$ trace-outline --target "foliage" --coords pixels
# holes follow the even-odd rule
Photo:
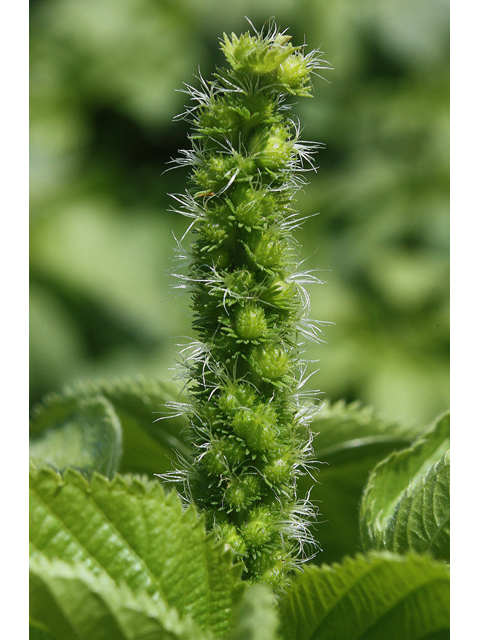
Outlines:
[[[365,638],[374,639],[390,638],[395,639],[407,638],[448,637],[449,617],[449,573],[445,565],[435,564],[427,557],[408,555],[402,557],[387,553],[381,554],[370,553],[365,556],[346,558],[342,564],[319,569],[315,567],[308,568],[299,576],[282,604],[282,621],[286,637],[292,640]]]
[[[296,222],[290,215],[291,196],[301,184],[294,176],[303,161],[310,162],[309,149],[298,141],[297,128],[286,114],[283,93],[308,94],[310,69],[318,67],[319,59],[291,46],[288,38],[274,29],[265,34],[224,37],[222,48],[233,70],[218,70],[215,83],[203,93],[188,89],[201,105],[194,115],[193,153],[185,153],[197,185],[180,200],[184,212],[193,216],[201,233],[192,248],[187,285],[193,289],[194,324],[203,342],[186,352],[188,378],[186,397],[162,383],[151,383],[143,379],[73,385],[47,399],[32,411],[30,482],[30,578],[31,636],[38,640],[101,639],[283,640],[373,638],[448,638],[449,579],[449,416],[445,413],[431,427],[407,427],[378,418],[358,404],[328,403],[311,424],[312,437],[306,428],[314,414],[296,393],[303,385],[295,330],[301,329],[305,337],[316,337],[315,325],[303,319],[309,304],[300,280],[291,275],[297,262],[287,241]],[[329,563],[290,572],[305,541],[321,544],[322,524],[310,534],[307,519],[314,494],[334,501],[327,507],[348,533],[337,537]],[[149,475],[176,455],[183,466],[173,476],[183,481],[189,507]],[[333,467],[322,493],[322,470],[309,465],[310,450]],[[306,478],[320,481],[302,502],[296,498]],[[175,409],[152,426],[152,408],[160,405]],[[225,286],[240,251],[242,277]],[[227,444],[243,451],[233,465],[225,452]],[[282,474],[273,462],[288,455],[293,461]],[[360,504],[359,523],[353,523],[352,506]],[[207,457],[222,438],[220,456]],[[231,541],[242,536],[247,553]],[[252,584],[239,579],[243,575],[267,584]],[[217,123],[236,120],[228,131]],[[267,302],[274,309],[270,316],[263,307]],[[302,534],[292,536],[293,522]],[[252,513],[261,525],[252,528]],[[332,527],[326,534],[333,540],[336,530]],[[77,297],[64,289],[65,299]],[[246,142],[253,145],[243,157]],[[214,464],[226,460],[221,471]]]
[[[450,416],[448,414],[442,417],[407,449],[393,453],[374,468],[364,492],[360,513],[361,527],[365,546],[401,552],[411,549],[421,553],[429,551],[434,557],[448,561],[450,557],[449,542],[450,537],[449,500],[450,466],[450,440],[449,436]]]
[[[90,484],[79,474],[68,469],[63,478],[52,470],[45,468],[31,473],[31,531],[32,565],[31,598],[32,616],[63,637],[76,637],[77,629],[87,636],[97,632],[100,637],[108,637],[118,627],[127,635],[133,626],[140,637],[168,632],[174,637],[182,637],[183,625],[178,618],[190,618],[201,628],[210,629],[217,636],[222,635],[227,627],[238,588],[238,567],[231,569],[231,554],[224,552],[211,537],[206,537],[203,524],[192,510],[183,511],[178,497],[173,492],[166,498],[159,483],[146,484],[134,478],[129,484],[118,475],[112,482],[95,473]],[[190,629],[188,637],[195,637]]]
[[[204,525],[192,505],[186,512],[173,491],[166,496],[159,482],[140,472],[150,469],[159,457],[150,437],[153,421],[142,405],[172,401],[167,388],[140,380],[68,389],[54,401],[72,405],[72,412],[50,424],[39,419],[49,407],[37,408],[32,424],[32,450],[37,452],[37,440],[44,437],[42,468],[31,468],[32,638],[102,638],[110,640],[129,638],[217,638],[273,640],[297,638],[409,638],[448,638],[448,567],[427,552],[415,553],[415,538],[407,535],[407,547],[400,550],[403,555],[378,548],[375,540],[365,540],[365,554],[358,554],[359,523],[348,536],[340,535],[333,553],[329,547],[335,536],[326,523],[317,525],[314,534],[326,551],[318,553],[317,562],[333,557],[333,565],[309,566],[291,578],[289,587],[277,602],[266,585],[247,587],[243,597],[238,565],[232,564],[232,554],[204,533]],[[357,406],[339,404],[325,407],[312,424],[312,430],[325,435],[325,459],[330,456],[330,466],[322,465],[315,475],[318,481],[313,490],[322,498],[333,520],[346,528],[354,526],[349,485],[354,487],[353,495],[361,499],[353,464],[342,464],[340,452],[350,452],[350,462],[371,470],[366,496],[384,491],[385,479],[392,458],[408,461],[412,451],[422,450],[441,426],[436,444],[449,432],[445,416],[428,428],[413,430],[385,424],[370,412]],[[124,439],[124,453],[116,457],[116,475],[109,480],[91,469],[106,464],[98,455],[107,425],[102,412],[86,411],[77,428],[88,435],[90,461],[79,448],[73,450],[68,464],[78,470],[53,471],[58,450],[70,450],[72,423],[87,399],[95,399],[96,406],[108,402],[101,389],[117,400],[109,405],[119,423],[122,405],[132,407],[125,420],[127,428],[132,420],[149,438],[138,438],[135,456],[130,456]],[[434,443],[429,456],[418,454],[409,466],[417,468],[416,485],[427,486],[439,463]],[[424,513],[432,511],[446,523],[449,517],[449,503],[428,490],[423,496]],[[399,518],[379,519],[390,537],[403,536],[404,524]],[[398,479],[391,500],[410,495],[411,476],[407,474]],[[157,423],[164,434],[177,433],[180,439],[187,434],[178,427],[178,418],[168,418]],[[339,453],[337,474],[328,478],[335,450]],[[375,467],[375,459],[392,452]],[[44,438],[51,430],[56,438]],[[340,489],[332,494],[337,479]]]
[[[403,448],[411,443],[424,429],[406,426],[383,419],[375,415],[371,408],[361,407],[358,402],[347,405],[341,401],[333,404],[326,403],[311,426],[313,433],[314,458],[323,463],[318,476],[319,482],[312,485],[309,476],[299,479],[299,490],[301,494],[310,490],[310,497],[313,503],[318,505],[321,513],[319,529],[317,535],[321,544],[323,552],[314,558],[314,562],[328,562],[341,561],[345,553],[353,554],[362,547],[358,527],[358,509],[364,488],[372,469],[391,452]]]

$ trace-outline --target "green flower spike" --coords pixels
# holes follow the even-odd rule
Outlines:
[[[322,340],[318,324],[305,318],[310,303],[303,284],[319,281],[312,275],[294,272],[297,265],[292,230],[301,223],[293,206],[295,193],[305,182],[302,173],[312,167],[312,154],[320,144],[299,142],[299,125],[289,114],[286,97],[311,95],[311,74],[324,67],[318,50],[305,55],[303,47],[296,47],[273,24],[267,32],[224,36],[221,47],[230,66],[218,70],[210,84],[201,79],[202,90],[186,86],[195,104],[182,115],[192,124],[191,147],[177,163],[191,166],[191,186],[185,194],[175,196],[182,214],[192,218],[193,243],[185,256],[189,266],[179,285],[191,293],[195,328],[199,339],[184,350],[182,374],[190,401],[188,407],[177,405],[176,410],[188,410],[195,455],[191,462],[184,461],[184,468],[169,475],[169,479],[183,482],[183,496],[205,513],[207,526],[215,531],[244,563],[246,580],[266,582],[278,590],[284,587],[288,573],[306,559],[306,549],[316,547],[308,526],[316,514],[312,504],[296,495],[297,478],[306,472],[312,449],[308,424],[319,407],[300,392],[307,363],[299,358],[304,345],[297,343],[298,335],[318,341]]]

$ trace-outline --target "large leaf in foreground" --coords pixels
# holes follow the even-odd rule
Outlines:
[[[307,567],[304,572],[296,574],[288,591],[281,599],[281,612],[283,636],[286,640],[393,640],[422,640],[432,636],[439,640],[449,638],[449,573],[446,566],[426,556],[399,556],[385,552],[371,552],[367,555],[344,559],[343,563],[319,568],[315,566]]]
[[[190,618],[181,620],[175,608],[168,607],[162,598],[158,597],[154,599],[143,591],[135,593],[124,584],[117,584],[104,573],[96,575],[83,564],[70,565],[59,560],[48,561],[39,553],[34,553],[30,559],[30,610],[37,623],[54,630],[57,638],[63,640],[77,640],[81,638],[92,640],[199,640],[208,637],[198,630]]]
[[[60,559],[73,567],[82,566],[95,577],[102,576],[118,585],[124,583],[135,594],[143,592],[153,599],[162,598],[168,607],[175,607],[182,618],[189,615],[200,628],[210,630],[220,637],[229,629],[232,609],[241,591],[238,580],[241,566],[231,566],[231,555],[205,533],[203,522],[192,508],[183,512],[178,496],[173,492],[166,496],[160,484],[152,481],[148,487],[135,478],[129,484],[118,475],[111,482],[98,475],[94,475],[90,484],[79,473],[68,470],[63,477],[47,468],[31,471],[30,508],[30,544],[37,558],[39,553],[46,560]]]
[[[423,429],[416,427],[404,427],[376,416],[369,407],[361,407],[358,402],[347,405],[343,402],[338,402],[332,405],[326,403],[311,426],[315,437],[313,442],[315,459],[326,464],[322,464],[314,475],[318,483],[314,484],[310,496],[313,502],[317,504],[322,515],[315,534],[323,550],[315,557],[318,563],[329,563],[342,560],[343,556],[356,554],[360,547],[360,539],[358,529],[358,511],[363,489],[374,466],[394,450],[401,449],[410,444]],[[312,479],[308,475],[301,478],[299,484],[299,495],[304,495],[312,485]]]
[[[410,447],[392,454],[375,468],[370,477],[363,498],[360,512],[362,540],[365,548],[386,549],[400,553],[410,550],[418,552],[428,552],[438,559],[449,560],[450,524],[450,494],[449,490],[450,466],[449,414],[445,414],[435,422],[433,426]]]
[[[110,478],[119,467],[122,449],[122,432],[119,420],[110,402],[99,395],[88,398],[80,399],[59,397],[36,411],[36,415],[31,424],[31,432],[36,435],[30,439],[29,454],[32,461],[38,466],[49,464],[61,472],[69,466],[80,470],[86,475],[91,475],[95,470]]]

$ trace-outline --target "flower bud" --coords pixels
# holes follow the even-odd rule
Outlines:
[[[267,326],[264,309],[256,303],[249,302],[237,312],[235,322],[235,330],[239,338],[243,340],[253,340],[265,334],[267,330]]]

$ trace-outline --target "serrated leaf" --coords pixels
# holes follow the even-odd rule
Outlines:
[[[393,453],[375,467],[369,479],[362,501],[360,515],[361,534],[364,548],[386,549],[400,553],[410,550],[422,553],[428,552],[438,559],[449,561],[450,521],[449,476],[450,463],[449,414],[445,414],[435,422],[431,428],[410,447]]]
[[[332,404],[326,402],[311,426],[312,430],[320,435],[315,441],[315,452],[322,459],[350,451],[356,454],[359,449],[383,445],[401,446],[406,442],[412,442],[424,428],[416,426],[406,426],[387,420],[375,415],[372,408],[362,406],[360,402],[354,402],[347,405],[343,400]]]
[[[60,472],[69,467],[75,468],[90,476],[95,470],[108,477],[112,476],[119,466],[122,449],[122,432],[120,423],[111,404],[104,397],[95,396],[86,399],[65,398],[44,407],[39,421],[48,428],[40,430],[38,435],[30,440],[29,455],[33,463],[39,466],[49,464]],[[34,421],[33,426],[34,433],[39,427]]]
[[[277,631],[279,624],[278,611],[275,597],[272,591],[266,585],[257,583],[248,588],[237,608],[234,617],[235,620],[234,627],[230,640],[275,640],[278,638]]]
[[[283,637],[287,640],[390,640],[422,640],[434,634],[436,638],[449,638],[449,573],[446,566],[426,556],[409,555],[401,556],[387,552],[371,552],[367,555],[347,558],[340,564],[307,567],[304,572],[296,574],[289,589],[280,602]]]
[[[62,394],[53,394],[45,400],[47,407],[77,401],[96,396],[101,396],[107,399],[113,406],[122,426],[123,438],[123,454],[119,471],[135,473],[161,473],[171,470],[176,450],[187,458],[190,454],[190,449],[185,440],[184,430],[187,424],[186,418],[181,415],[165,416],[167,404],[178,399],[179,391],[173,384],[162,382],[152,382],[140,378],[111,382],[104,381],[96,382],[85,382],[66,388]],[[31,430],[31,434],[37,434],[48,426],[48,415],[45,416],[45,409],[40,406],[35,409]]]
[[[315,479],[319,481],[313,485],[310,496],[313,502],[319,505],[321,523],[316,528],[315,535],[323,550],[316,555],[315,563],[329,563],[341,560],[344,555],[354,555],[360,547],[360,538],[358,528],[358,510],[363,490],[372,469],[392,451],[403,448],[414,440],[424,428],[418,427],[406,427],[377,417],[370,408],[363,407],[357,402],[348,405],[341,401],[332,405],[326,403],[311,426],[315,437],[313,441],[315,459],[323,463],[315,474]],[[305,494],[313,484],[309,476],[303,476],[299,482],[299,495]]]
[[[174,491],[166,496],[160,483],[151,483],[149,491],[137,478],[129,484],[118,475],[111,482],[95,473],[90,483],[76,471],[67,470],[63,478],[49,468],[31,471],[30,506],[30,542],[32,550],[49,560],[60,559],[72,565],[82,565],[95,576],[104,574],[118,584],[123,581],[134,593],[141,591],[154,598],[160,597],[171,607],[175,607],[182,618],[190,615],[201,629],[211,629],[215,635],[223,636],[229,628],[232,609],[240,594],[240,565],[232,566],[232,556],[216,543],[211,535],[206,536],[203,522],[192,507],[183,512],[180,500]]]
[[[190,618],[181,620],[175,608],[170,607],[159,597],[153,598],[144,592],[134,592],[124,584],[118,584],[104,572],[96,575],[84,565],[80,564],[71,565],[59,560],[48,561],[41,553],[33,553],[30,559],[30,604],[31,616],[36,622],[54,630],[60,640],[77,640],[85,638],[91,640],[201,640],[207,637],[195,627]]]

